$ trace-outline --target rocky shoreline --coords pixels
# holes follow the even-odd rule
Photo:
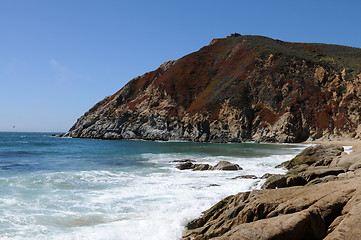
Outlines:
[[[284,175],[274,175],[269,177],[263,186],[263,190],[257,190],[240,193],[227,197],[203,213],[201,217],[187,224],[187,230],[184,234],[182,240],[205,240],[212,239],[216,240],[243,239],[361,239],[361,183],[361,149],[354,145],[352,153],[347,154],[341,145],[318,145],[309,147],[289,161],[285,162],[278,167],[286,167],[289,171]]]
[[[212,40],[210,44],[177,60],[166,62],[157,69],[135,78],[117,92],[97,103],[88,111],[62,136],[77,138],[166,140],[181,140],[197,142],[271,142],[298,143],[306,141],[335,141],[341,139],[361,139],[361,49],[335,45],[287,42],[260,36],[232,35],[225,38]],[[348,239],[361,239],[360,226],[353,226],[355,219],[360,220],[361,212],[357,210],[359,195],[359,185],[361,164],[358,159],[361,154],[357,152],[347,155],[342,148],[335,146],[310,148],[282,166],[289,170],[288,174],[269,177],[264,186],[265,190],[238,194],[227,198],[204,213],[202,217],[189,224],[183,239],[323,239],[346,239],[342,235],[346,234]],[[197,170],[212,170],[220,167],[186,162],[181,168]],[[225,170],[239,170],[240,166],[227,166]]]

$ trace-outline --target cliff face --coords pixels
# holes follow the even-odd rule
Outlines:
[[[359,138],[361,85],[361,49],[333,45],[290,43],[258,36],[233,36],[222,39],[215,39],[207,46],[178,60],[164,63],[157,70],[147,73],[132,80],[114,95],[107,97],[85,113],[64,136],[77,137],[115,139],[143,139],[209,141],[251,141],[299,142],[309,139],[347,137]]]

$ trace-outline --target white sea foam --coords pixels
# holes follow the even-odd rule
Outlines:
[[[9,177],[0,177],[0,192],[4,193],[0,198],[0,239],[103,239],[132,240],[142,239],[173,240],[180,238],[188,222],[200,216],[202,212],[228,195],[259,188],[264,181],[263,179],[240,179],[234,177],[251,174],[261,177],[264,173],[284,173],[285,169],[275,168],[275,166],[291,158],[306,146],[295,146],[289,153],[282,155],[274,155],[239,157],[233,155],[213,156],[209,154],[184,152],[160,153],[145,153],[137,155],[136,159],[142,159],[147,163],[151,163],[151,167],[142,167],[130,169],[107,167],[97,170],[77,170],[57,172],[37,172]],[[205,171],[177,170],[174,160],[191,159],[201,163],[207,163],[213,165],[222,160],[228,161],[239,164],[244,170],[238,171]]]
[[[344,150],[347,154],[350,154],[353,150],[352,151],[353,146],[343,146]]]

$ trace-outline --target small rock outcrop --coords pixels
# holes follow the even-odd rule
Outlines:
[[[303,150],[302,152],[292,159],[281,164],[279,167],[284,167],[290,170],[291,169],[295,169],[295,168],[304,164],[310,166],[325,166],[330,165],[330,164],[334,158],[339,156],[344,152],[344,148],[341,146],[331,144],[329,145],[317,145],[309,147]]]
[[[220,161],[220,162],[216,164],[213,168],[213,170],[224,170],[228,171],[241,170],[243,169],[237,164],[233,164],[227,161]]]
[[[194,162],[190,160],[186,160],[180,164],[179,164],[175,167],[178,168],[180,170],[192,169],[194,171],[214,170],[222,170],[229,171],[242,170],[242,168],[237,164],[233,164],[227,161],[221,161],[214,166],[212,166],[208,164],[202,164],[192,163]]]
[[[284,167],[288,169],[287,175],[274,175],[268,178],[262,188],[267,189],[282,188],[286,187],[310,185],[322,182],[337,180],[339,175],[349,170],[347,168],[336,166],[332,166],[332,162],[334,162],[341,158],[345,154],[342,146],[332,145],[319,145],[308,147],[292,159],[283,163],[276,167]]]

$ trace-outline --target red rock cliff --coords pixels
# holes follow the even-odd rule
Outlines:
[[[236,35],[222,39],[215,39],[207,46],[178,60],[164,63],[156,70],[135,78],[113,95],[107,97],[85,113],[65,135],[72,137],[115,139],[146,139],[208,141],[251,141],[298,142],[310,139],[347,137],[358,138],[360,133],[360,119],[361,49],[342,46],[319,44],[291,43],[259,36],[241,36]]]

